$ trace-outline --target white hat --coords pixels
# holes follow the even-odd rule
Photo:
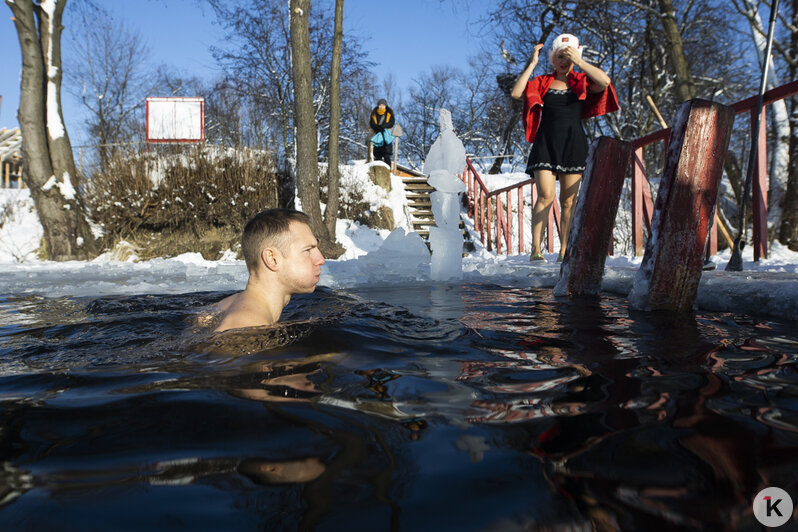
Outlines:
[[[572,47],[576,49],[580,57],[581,57],[584,47],[580,46],[578,38],[576,36],[565,33],[556,37],[549,52],[549,60],[552,65],[556,66],[554,62],[554,57],[559,50],[566,47]]]

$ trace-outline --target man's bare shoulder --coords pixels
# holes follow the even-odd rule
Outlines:
[[[230,296],[222,300],[216,304],[216,308],[224,313],[221,321],[214,331],[220,332],[232,329],[270,325],[274,323],[258,302],[245,291]]]
[[[212,309],[217,312],[226,312],[244,292],[239,292],[226,297],[223,299],[212,305]]]

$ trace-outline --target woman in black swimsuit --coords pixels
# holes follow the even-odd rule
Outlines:
[[[555,39],[549,54],[550,61],[555,68],[555,72],[529,79],[537,63],[542,44],[537,44],[525,69],[516,81],[511,94],[513,98],[524,100],[524,126],[527,140],[533,144],[529,157],[526,172],[535,177],[538,196],[533,215],[533,247],[531,260],[542,260],[541,245],[542,230],[555,196],[555,181],[560,180],[561,227],[560,236],[560,261],[564,255],[568,232],[588,150],[588,142],[582,126],[582,119],[618,110],[617,98],[606,73],[582,59],[578,39],[572,35],[562,34]],[[574,72],[574,66],[578,67],[584,72]]]

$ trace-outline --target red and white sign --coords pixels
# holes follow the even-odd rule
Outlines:
[[[157,143],[198,142],[204,141],[204,97],[147,97],[146,102],[146,130],[147,141]]]

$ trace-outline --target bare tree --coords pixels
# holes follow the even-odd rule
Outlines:
[[[409,103],[403,106],[404,119],[408,126],[404,130],[403,143],[405,147],[405,153],[411,163],[420,166],[439,131],[439,112],[441,108],[447,108],[451,110],[457,98],[456,94],[457,86],[456,80],[458,73],[455,69],[447,66],[434,66],[413,80],[414,85],[410,90]]]
[[[311,0],[290,0],[290,28],[295,114],[297,158],[296,166],[297,186],[302,209],[311,219],[311,226],[319,242],[319,248],[326,257],[337,258],[344,250],[335,240],[335,236],[328,233],[321,214],[319,188],[319,170],[317,156],[317,142],[312,83],[310,43],[308,20]]]
[[[660,19],[667,44],[666,48],[671,65],[676,78],[676,93],[680,101],[686,101],[696,97],[696,89],[689,63],[687,59],[682,39],[680,28],[676,20],[676,11],[672,0],[657,0],[660,12]]]
[[[340,100],[340,87],[341,53],[343,37],[343,14],[344,0],[336,0],[330,82],[330,127],[328,157],[328,200],[325,212],[325,225],[330,236],[335,239],[336,224],[339,202],[340,171],[338,166],[339,162],[339,138],[341,109]]]
[[[61,46],[62,18],[66,0],[53,0],[36,4],[31,0],[5,0],[12,12],[22,54],[22,75],[18,118],[23,138],[23,151],[26,168],[23,177],[31,192],[44,233],[44,239],[49,258],[53,260],[66,260],[87,259],[96,253],[96,242],[81,207],[78,196],[79,180],[61,110],[60,92],[62,79],[61,58]]]
[[[88,111],[87,127],[93,139],[101,169],[106,169],[108,158],[118,152],[121,143],[130,142],[142,121],[136,119],[136,114],[142,110],[145,97],[152,84],[143,68],[149,53],[139,34],[131,30],[123,23],[114,19],[108,12],[90,1],[78,2],[73,17],[76,29],[73,48],[74,54],[67,63],[66,78],[68,90],[79,100]]]

